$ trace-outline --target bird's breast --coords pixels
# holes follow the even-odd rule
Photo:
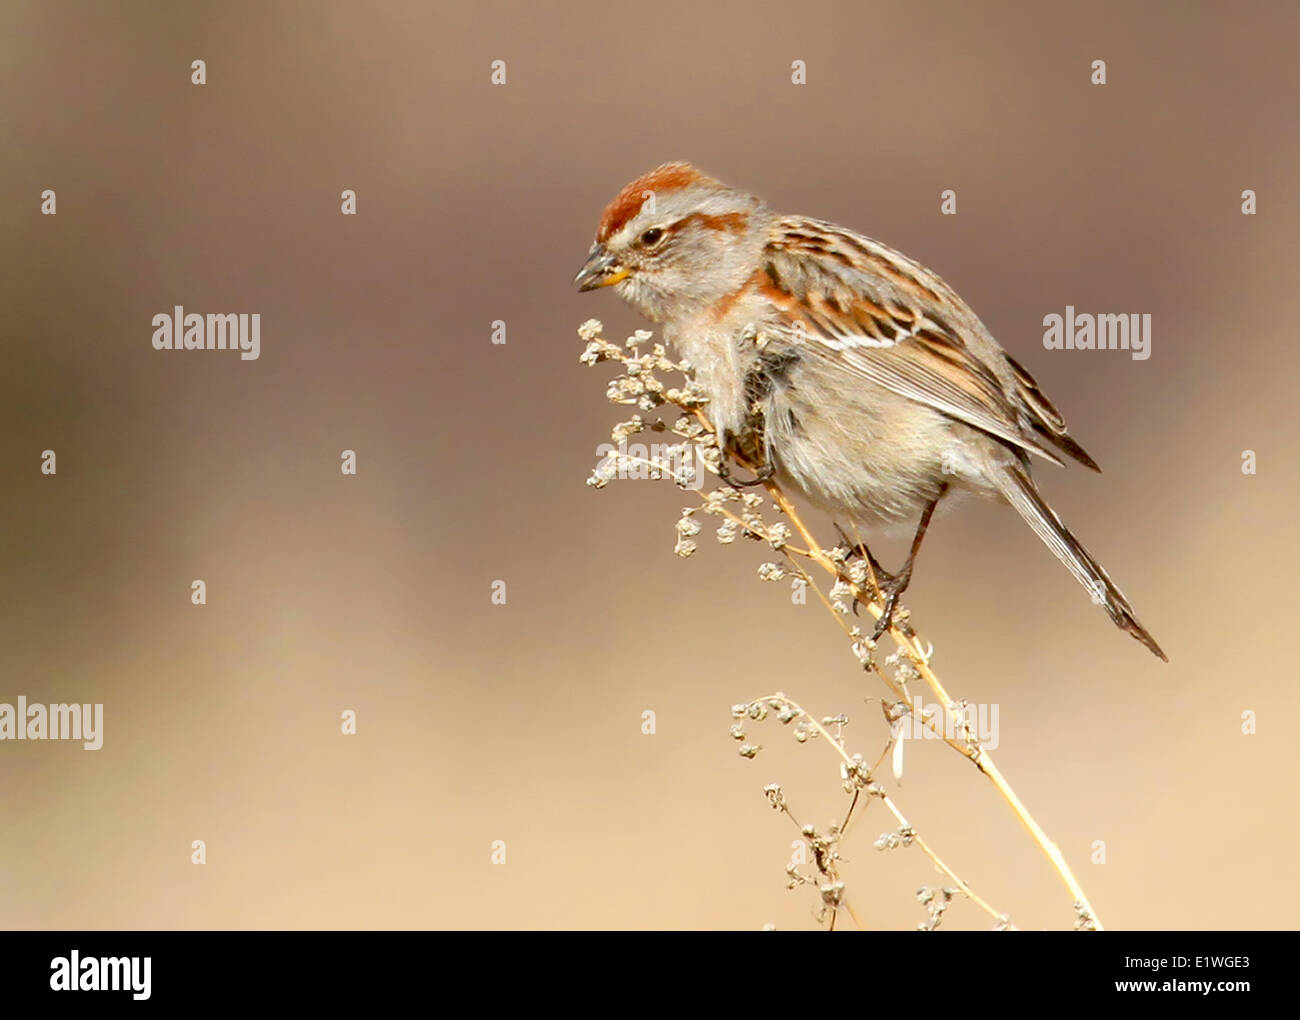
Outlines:
[[[744,427],[747,412],[744,387],[746,369],[740,348],[741,332],[730,325],[702,318],[665,328],[665,336],[683,360],[689,362],[693,376],[709,401],[705,412],[720,435],[738,435]]]

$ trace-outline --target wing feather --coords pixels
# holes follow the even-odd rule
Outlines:
[[[814,355],[834,359],[860,377],[933,408],[1030,453],[1059,464],[1064,463],[1044,440],[1094,469],[1098,466],[1067,433],[1063,417],[1043,394],[1027,371],[998,348],[972,311],[948,286],[915,262],[877,242],[822,221],[788,218],[778,221],[765,252],[765,290],[783,315],[778,327],[792,342],[805,344]],[[970,344],[966,337],[980,334],[988,343]],[[989,364],[990,355],[1004,364]]]

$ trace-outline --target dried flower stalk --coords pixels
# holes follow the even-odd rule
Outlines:
[[[796,739],[821,736],[839,754],[845,790],[852,798],[844,820],[824,833],[795,821],[779,785],[765,788],[770,804],[794,820],[812,851],[820,882],[790,867],[791,887],[817,883],[822,897],[822,917],[833,929],[841,909],[862,927],[847,898],[838,866],[838,848],[863,794],[881,801],[899,824],[875,842],[878,849],[915,843],[954,884],[936,892],[924,887],[917,896],[929,913],[923,931],[937,927],[949,902],[960,892],[995,919],[997,929],[1010,928],[1007,918],[976,894],[926,843],[871,774],[893,750],[895,775],[901,772],[903,738],[899,721],[910,714],[987,776],[1046,855],[1073,898],[1077,929],[1101,930],[1102,925],[1056,844],[1043,831],[972,732],[964,703],[954,701],[929,665],[934,650],[918,637],[906,609],[899,605],[887,631],[898,650],[878,663],[875,643],[848,618],[851,607],[863,606],[878,620],[884,611],[879,587],[867,559],[854,556],[846,541],[827,549],[817,542],[786,495],[772,479],[760,482],[774,507],[790,524],[764,520],[762,495],[727,485],[699,493],[700,505],[684,508],[676,527],[678,556],[691,556],[703,529],[699,515],[718,517],[717,541],[728,545],[741,536],[766,543],[781,559],[760,564],[759,579],[775,582],[789,577],[814,591],[850,641],[852,652],[864,670],[878,673],[898,701],[884,706],[892,737],[875,765],[868,769],[860,755],[849,755],[840,736],[831,734],[826,724],[846,725],[844,715],[820,722],[782,693],[769,695],[732,709],[737,720],[762,721],[773,710],[785,724],[798,720]],[[580,360],[591,367],[607,360],[622,365],[623,373],[611,380],[606,394],[613,403],[635,406],[640,413],[614,427],[611,437],[619,449],[597,467],[587,484],[600,489],[618,475],[670,478],[685,489],[701,481],[691,461],[702,463],[711,475],[723,476],[723,458],[706,411],[706,399],[690,376],[690,365],[672,361],[661,344],[642,351],[653,335],[640,329],[621,347],[601,338],[602,324],[590,319],[578,331],[587,344]],[[925,714],[909,685],[923,680],[943,707],[948,723],[942,727]],[[645,431],[674,437],[644,457],[626,451],[626,440]],[[731,727],[743,757],[754,757],[761,747],[747,743],[741,721]],[[670,407],[681,413],[674,423],[641,415]],[[666,386],[658,373],[676,373],[685,377],[682,387]],[[810,565],[827,574],[827,591],[816,584]]]

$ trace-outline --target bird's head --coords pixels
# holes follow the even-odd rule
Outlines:
[[[628,183],[604,211],[587,261],[574,281],[582,292],[610,286],[651,321],[662,322],[699,312],[739,289],[758,266],[771,215],[759,198],[726,186],[686,163],[667,163]]]

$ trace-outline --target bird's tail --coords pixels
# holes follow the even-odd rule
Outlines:
[[[1103,605],[1115,624],[1141,642],[1155,655],[1167,662],[1167,657],[1151,635],[1138,621],[1130,604],[1102,567],[1072,534],[1042,497],[1027,473],[1017,466],[1006,466],[992,473],[998,489],[1045,543],[1089,592],[1094,602]]]

